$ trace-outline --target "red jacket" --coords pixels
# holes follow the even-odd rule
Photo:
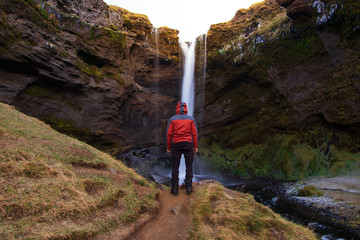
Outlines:
[[[174,143],[182,142],[184,141],[193,143],[194,148],[197,148],[198,139],[197,138],[197,128],[196,124],[195,119],[187,114],[187,107],[185,102],[178,102],[176,109],[176,115],[170,118],[167,127],[167,148],[170,149],[172,141]]]

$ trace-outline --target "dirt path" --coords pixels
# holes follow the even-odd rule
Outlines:
[[[189,205],[191,196],[187,196],[185,188],[180,188],[178,196],[173,196],[170,192],[170,190],[165,190],[161,192],[159,196],[160,208],[158,214],[154,219],[150,221],[141,229],[130,238],[132,240],[148,240],[150,239],[155,240],[159,239],[176,240],[182,240],[187,239],[187,233],[189,229],[190,225]]]

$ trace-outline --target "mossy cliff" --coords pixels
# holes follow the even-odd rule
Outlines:
[[[265,176],[281,178],[297,178],[317,174],[335,174],[359,171],[359,157],[356,153],[360,151],[360,113],[359,109],[360,57],[360,7],[358,1],[279,1],[271,0],[256,4],[247,9],[238,10],[234,18],[229,22],[212,25],[207,35],[207,52],[206,79],[205,84],[202,64],[197,64],[197,99],[202,99],[203,103],[199,102],[195,115],[201,117],[199,125],[202,136],[203,153],[217,168],[226,172],[243,176]],[[198,48],[198,59],[203,59],[204,53]]]
[[[0,101],[14,105],[18,109],[25,113],[47,121],[56,129],[75,136],[104,149],[120,149],[137,144],[154,144],[163,141],[166,122],[158,119],[166,119],[172,114],[179,92],[178,85],[181,69],[177,30],[166,28],[155,29],[145,15],[132,13],[122,8],[107,5],[101,0],[80,1],[2,0],[0,6]]]

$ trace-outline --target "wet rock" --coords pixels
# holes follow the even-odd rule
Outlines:
[[[127,166],[132,168],[139,174],[150,180],[163,184],[167,185],[170,180],[168,176],[171,170],[171,154],[167,153],[165,144],[160,146],[150,147],[138,149],[132,149],[122,153],[117,154],[116,158],[124,162]]]
[[[360,236],[360,219],[358,214],[360,197],[351,190],[359,189],[359,184],[360,182],[358,177],[338,177],[336,178],[316,178],[297,183],[288,183],[284,184],[284,190],[279,198],[279,204],[281,204],[292,211],[308,219],[315,219],[321,226],[312,224],[315,229],[320,228],[321,232],[322,223],[335,229],[341,229],[343,230],[342,234],[348,237],[359,238]],[[295,189],[304,187],[305,186],[311,186],[312,189],[317,188],[323,191],[323,196],[313,196],[309,197],[291,196]],[[347,191],[341,191],[340,196],[337,187],[340,186],[347,186]],[[315,184],[313,185],[306,185],[308,184]],[[326,231],[324,227],[323,231]]]

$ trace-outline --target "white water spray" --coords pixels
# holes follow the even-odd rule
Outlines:
[[[182,90],[181,100],[187,103],[188,113],[188,115],[193,116],[194,108],[195,91],[194,86],[194,80],[195,58],[195,43],[181,43],[182,48],[185,56],[184,73],[183,77]]]
[[[193,116],[194,109],[195,91],[194,77],[195,61],[195,43],[180,43],[184,54],[185,59],[184,68],[184,72],[183,76],[181,100],[182,102],[186,102],[188,111],[188,115]],[[184,156],[182,155],[180,162],[179,173],[179,184],[183,183],[186,173],[186,169]]]

